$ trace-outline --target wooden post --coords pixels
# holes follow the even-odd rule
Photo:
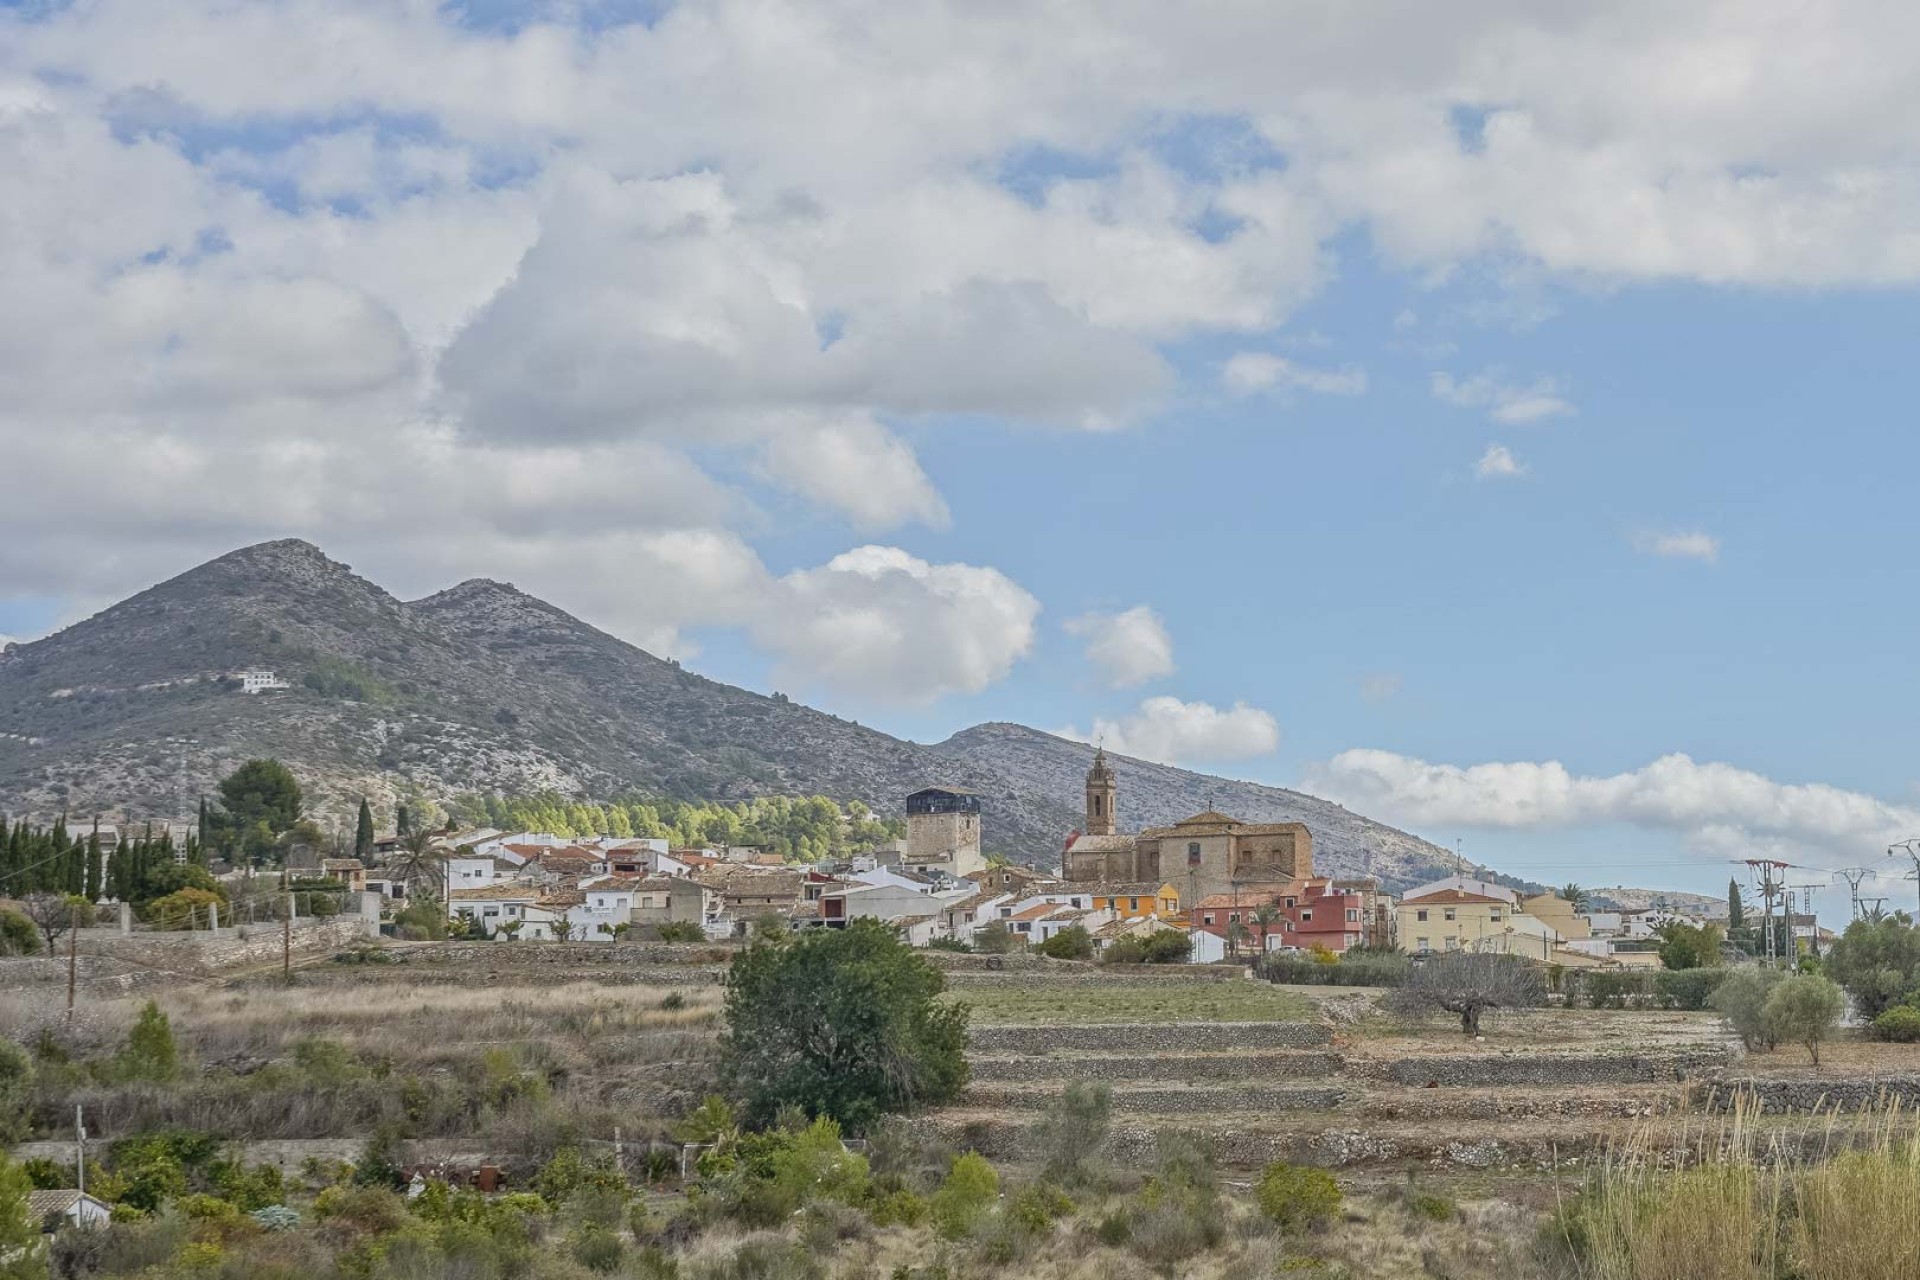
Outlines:
[[[289,894],[289,909],[287,915],[283,917],[283,981],[290,985],[291,980],[290,953],[292,898]]]
[[[69,966],[66,1009],[66,1020],[70,1025],[74,1016],[76,993],[77,967],[77,922],[74,918],[73,913],[69,908]]]

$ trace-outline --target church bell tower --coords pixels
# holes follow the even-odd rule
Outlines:
[[[1086,777],[1086,802],[1084,826],[1085,834],[1109,836],[1117,833],[1115,806],[1117,795],[1117,784],[1114,772],[1106,761],[1103,748],[1097,748],[1093,764]]]

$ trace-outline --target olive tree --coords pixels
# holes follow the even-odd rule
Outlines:
[[[1819,975],[1803,975],[1784,979],[1776,985],[1766,999],[1764,1014],[1770,1037],[1777,1043],[1799,1043],[1808,1049],[1814,1066],[1819,1064],[1819,1044],[1831,1038],[1846,1007],[1846,995],[1836,984]]]
[[[1382,1003],[1393,1012],[1422,1018],[1439,1009],[1460,1017],[1463,1035],[1479,1035],[1482,1014],[1492,1009],[1540,1006],[1545,1003],[1546,987],[1543,967],[1523,957],[1494,953],[1458,952],[1433,957],[1411,969],[1405,985],[1390,992]]]

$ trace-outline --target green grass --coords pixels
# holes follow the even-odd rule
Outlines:
[[[1195,981],[1187,985],[1093,986],[1078,988],[959,987],[948,992],[948,999],[962,1000],[972,1006],[972,1022],[977,1025],[1008,1024],[1069,1024],[1270,1021],[1306,1021],[1315,1015],[1311,999],[1260,981]]]

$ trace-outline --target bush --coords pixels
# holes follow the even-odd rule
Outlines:
[[[1263,1214],[1286,1231],[1293,1232],[1322,1225],[1338,1211],[1343,1196],[1332,1175],[1321,1169],[1276,1162],[1266,1168],[1256,1188],[1256,1199]]]
[[[1709,1005],[1726,1019],[1750,1051],[1773,1048],[1776,1042],[1770,1034],[1765,1014],[1766,1002],[1772,990],[1783,978],[1779,971],[1757,965],[1748,965],[1735,968],[1709,997]]]
[[[153,1001],[148,1001],[142,1009],[124,1047],[114,1058],[113,1073],[120,1080],[162,1083],[174,1079],[179,1073],[176,1046],[169,1019]]]
[[[620,1238],[613,1232],[602,1226],[589,1226],[575,1236],[571,1243],[569,1251],[573,1259],[588,1270],[599,1273],[611,1273],[619,1268],[624,1258],[625,1248]]]
[[[38,953],[41,945],[38,930],[26,916],[10,908],[0,908],[0,955],[30,956]]]
[[[706,940],[704,931],[699,923],[692,921],[669,921],[656,926],[656,933],[659,940],[666,943],[698,943]]]
[[[1673,971],[1661,971],[1654,974],[1655,991],[1661,1007],[1690,1011],[1700,1011],[1708,1008],[1711,997],[1732,971],[1725,966],[1715,966]]]
[[[1087,1177],[1088,1165],[1104,1151],[1109,1135],[1111,1111],[1111,1088],[1102,1082],[1072,1082],[1065,1087],[1057,1105],[1049,1109],[1033,1130],[1036,1146],[1044,1154],[1043,1167],[1046,1178],[1076,1186]]]
[[[985,954],[1005,954],[1015,950],[1020,941],[1003,922],[995,920],[976,930],[971,943],[977,952]]]
[[[1582,973],[1579,984],[1585,995],[1590,1008],[1597,1009],[1609,1008],[1620,1009],[1649,1003],[1654,993],[1654,974],[1643,971],[1612,971],[1592,970]]]
[[[1406,982],[1410,962],[1403,953],[1342,954],[1334,964],[1322,963],[1315,957],[1275,954],[1262,960],[1261,972],[1268,980],[1279,983],[1382,987],[1400,987]]]
[[[218,908],[221,915],[225,914],[226,903],[219,893],[200,888],[183,888],[148,902],[142,910],[142,918],[161,930],[197,930],[210,928],[214,922],[214,908]]]
[[[1039,954],[1051,958],[1069,960],[1090,960],[1094,954],[1094,946],[1091,934],[1082,926],[1076,924],[1059,931],[1034,948]]]
[[[1767,998],[1763,1012],[1769,1036],[1775,1043],[1797,1043],[1806,1047],[1814,1064],[1819,1064],[1819,1044],[1831,1038],[1846,1007],[1846,996],[1835,983],[1816,975],[1801,975],[1788,978],[1777,984]]]
[[[881,1196],[872,1207],[871,1216],[875,1225],[881,1227],[896,1226],[917,1227],[926,1222],[931,1210],[927,1200],[906,1189],[899,1189]]]
[[[1032,1233],[1044,1231],[1056,1221],[1073,1213],[1075,1208],[1071,1199],[1058,1188],[1046,1183],[1035,1183],[1022,1188],[1007,1209],[1008,1216],[1023,1230]]]
[[[1138,1195],[1139,1211],[1128,1226],[1134,1252],[1152,1266],[1169,1271],[1185,1260],[1218,1245],[1225,1235],[1225,1224],[1219,1200],[1217,1177],[1210,1160],[1194,1138],[1178,1133],[1160,1134],[1157,1167]]]
[[[997,1200],[999,1183],[997,1173],[983,1157],[971,1152],[957,1158],[943,1183],[931,1198],[930,1211],[936,1231],[946,1239],[960,1239],[970,1234]]]
[[[1901,1043],[1920,1043],[1920,1009],[1906,1004],[1889,1009],[1878,1016],[1871,1025],[1874,1036],[1879,1040]]]
[[[9,1040],[0,1037],[0,1144],[8,1144],[24,1139],[30,1125],[29,1119],[34,1093],[35,1070],[29,1054]]]

